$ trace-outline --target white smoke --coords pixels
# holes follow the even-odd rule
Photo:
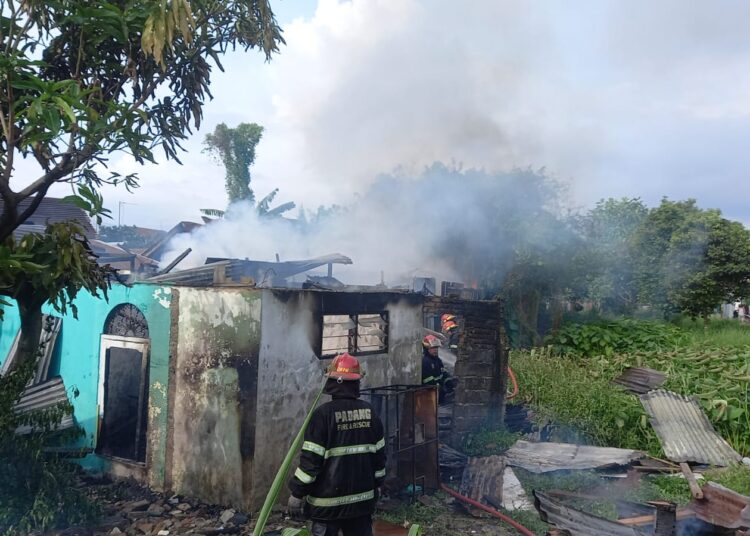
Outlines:
[[[179,236],[172,241],[167,261],[189,247],[194,250],[180,268],[204,264],[206,257],[215,257],[273,261],[277,253],[282,261],[307,259],[338,252],[352,258],[354,265],[335,268],[334,275],[342,281],[352,284],[375,284],[380,282],[382,273],[385,283],[391,286],[409,284],[414,276],[434,277],[439,281],[451,280],[480,283],[487,279],[489,269],[496,280],[509,267],[518,246],[537,248],[553,247],[564,233],[555,225],[553,204],[558,200],[559,186],[542,174],[529,171],[493,174],[478,170],[462,170],[434,164],[418,177],[398,176],[382,176],[353,204],[306,224],[280,219],[260,218],[250,204],[235,204],[224,220],[213,223],[188,236]]]

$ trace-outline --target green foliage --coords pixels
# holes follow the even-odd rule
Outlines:
[[[585,268],[576,274],[578,287],[584,289],[583,295],[599,303],[604,310],[620,313],[627,313],[633,310],[637,302],[637,288],[634,283],[634,257],[631,244],[633,234],[642,225],[648,214],[648,210],[640,199],[610,199],[600,201],[578,224],[585,244],[576,254],[575,259]]]
[[[649,477],[649,482],[655,489],[659,500],[672,501],[681,506],[687,505],[691,501],[692,497],[688,481],[676,475],[655,475]]]
[[[626,319],[609,321],[599,321],[592,323],[568,323],[548,338],[546,342],[554,348],[556,352],[564,355],[597,356],[636,351],[654,351],[675,348],[685,337],[681,330],[676,326],[660,322]]]
[[[718,210],[699,210],[694,200],[675,202],[664,199],[659,207],[652,209],[643,224],[634,235],[633,240],[639,296],[642,302],[658,307],[666,314],[682,312],[694,317],[708,315],[722,302],[745,296],[750,289],[750,265],[747,261],[750,256],[750,232],[737,222],[732,222],[722,218]]]
[[[750,347],[750,326],[732,319],[712,319],[708,322],[682,317],[671,321],[685,333],[685,346],[703,346],[707,345],[725,348],[737,348]]]
[[[469,456],[485,456],[501,454],[515,443],[522,436],[517,433],[511,433],[504,429],[497,430],[485,429],[469,435],[466,439],[463,446],[463,452]]]
[[[12,239],[7,240],[4,246],[6,252],[13,258],[24,260],[0,272],[0,294],[16,299],[21,307],[29,309],[39,308],[47,301],[59,312],[64,314],[69,306],[75,317],[77,311],[74,301],[79,291],[86,290],[96,297],[101,292],[106,297],[110,277],[114,272],[107,266],[99,266],[81,229],[73,222],[49,224],[43,234],[31,233],[24,235],[17,243]]]
[[[132,226],[123,225],[121,226],[103,226],[99,228],[98,235],[99,239],[108,242],[114,242],[121,243],[126,249],[137,248],[145,248],[153,243],[166,233],[159,231],[144,229],[140,229],[134,225]]]
[[[44,410],[17,415],[12,408],[19,399],[36,368],[36,359],[24,363],[14,371],[0,378],[0,481],[4,483],[0,488],[0,533],[4,536],[20,536],[28,534],[34,530],[43,530],[86,522],[98,515],[98,510],[79,489],[72,488],[71,484],[75,479],[75,472],[72,465],[45,453],[47,447],[66,444],[83,435],[82,429],[59,432],[55,430],[62,417],[72,414],[73,409],[70,403],[66,402]],[[23,435],[16,435],[15,431],[20,426],[30,426],[33,432]],[[68,396],[77,397],[77,390],[71,389]]]
[[[258,48],[269,58],[283,41],[268,0],[204,2],[195,0],[139,0],[128,2],[111,2],[107,0],[2,2],[0,44],[4,52],[0,62],[0,75],[7,89],[0,94],[0,192],[5,206],[0,221],[0,241],[4,241],[19,224],[32,213],[51,185],[62,181],[83,184],[93,191],[106,183],[137,186],[135,175],[101,174],[101,166],[112,153],[125,150],[139,162],[154,161],[154,149],[160,146],[168,158],[174,159],[192,128],[200,126],[203,105],[210,94],[210,74],[214,67],[222,68],[218,57],[230,48]],[[14,192],[11,183],[15,158],[30,158],[39,164],[40,176],[30,184]],[[36,199],[27,212],[20,213],[17,205],[25,198]]]
[[[628,352],[590,354],[589,358],[574,350],[559,358],[552,347],[513,354],[512,366],[518,377],[522,398],[539,410],[541,417],[578,430],[598,444],[643,449],[658,455],[659,448],[636,397],[613,387],[610,382],[629,366],[646,366],[666,373],[668,378],[664,388],[698,399],[717,432],[742,454],[750,454],[750,344],[722,345],[725,340],[743,342],[747,336],[746,327],[724,322],[712,322],[696,334],[682,329],[671,349],[666,345],[660,350],[632,349]]]
[[[605,358],[581,360],[570,357],[555,357],[551,351],[543,352],[533,350],[529,352],[513,352],[511,359],[511,365],[518,378],[520,390],[520,399],[528,403],[535,409],[537,422],[544,424],[550,422],[562,427],[558,433],[565,434],[571,430],[577,435],[571,440],[603,446],[614,446],[645,450],[655,454],[660,453],[661,449],[641,404],[636,397],[612,386],[610,382],[617,375]],[[572,438],[563,436],[557,439],[568,440]]]
[[[746,496],[750,496],[750,468],[741,464],[737,464],[726,468],[719,468],[706,471],[705,478]]]
[[[750,232],[740,223],[723,219],[719,210],[701,210],[694,200],[680,201],[663,200],[658,207],[647,209],[639,199],[609,199],[601,201],[583,217],[573,220],[581,239],[568,260],[570,267],[566,282],[571,295],[593,301],[601,310],[616,314],[634,314],[638,305],[645,305],[667,317],[680,312],[695,317],[706,317],[721,303],[746,296],[750,290]]]
[[[229,202],[245,201],[254,202],[255,197],[250,185],[251,178],[250,169],[255,160],[256,148],[262,137],[263,127],[254,123],[241,123],[235,128],[228,127],[225,123],[219,123],[213,133],[206,134],[204,143],[205,151],[212,155],[224,165],[226,186]]]

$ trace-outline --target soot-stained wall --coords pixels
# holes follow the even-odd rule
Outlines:
[[[355,293],[288,290],[264,290],[262,301],[260,355],[259,359],[257,407],[254,488],[251,500],[254,509],[260,506],[280,464],[323,382],[323,372],[331,359],[320,360],[318,354],[322,329],[322,316],[329,314],[378,313],[387,310],[389,319],[389,343],[388,353],[359,357],[366,374],[362,384],[363,388],[396,384],[419,384],[421,380],[422,296],[398,293]]]
[[[170,466],[167,478],[171,488],[178,493],[198,497],[205,501],[249,509],[248,498],[253,487],[253,469],[255,434],[257,367],[260,341],[261,293],[254,290],[180,288],[177,306],[176,347],[171,369],[173,388],[170,394],[171,417],[169,442],[172,448]]]

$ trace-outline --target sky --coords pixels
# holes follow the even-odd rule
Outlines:
[[[213,75],[213,100],[205,106],[203,126],[187,143],[182,166],[162,160],[158,165],[139,166],[125,156],[113,156],[111,166],[119,172],[139,172],[141,187],[130,194],[123,189],[104,189],[106,204],[123,224],[167,229],[180,220],[200,221],[200,208],[225,208],[224,171],[202,152],[202,139],[219,123],[256,122],[266,127],[252,172],[252,186],[258,198],[279,187],[277,202],[293,201],[307,209],[357,199],[381,173],[417,173],[436,160],[502,172],[518,167],[540,169],[569,184],[568,203],[583,210],[604,197],[640,197],[653,206],[664,196],[675,199],[696,198],[703,208],[720,208],[727,217],[750,224],[750,182],[746,177],[750,162],[750,37],[747,31],[750,3],[743,0],[675,1],[545,0],[531,3],[518,0],[475,0],[469,3],[441,0],[271,0],[287,42],[270,63],[256,52],[235,52],[224,58],[226,72]],[[64,186],[51,193],[65,196]]]

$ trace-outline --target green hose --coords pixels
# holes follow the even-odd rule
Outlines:
[[[291,464],[303,440],[305,432],[320,398],[323,393],[325,386],[324,382],[309,411],[302,426],[294,440],[276,475],[272,485],[266,497],[253,532],[253,536],[261,536],[266,524],[272,508],[276,501],[282,486],[287,476]]]

